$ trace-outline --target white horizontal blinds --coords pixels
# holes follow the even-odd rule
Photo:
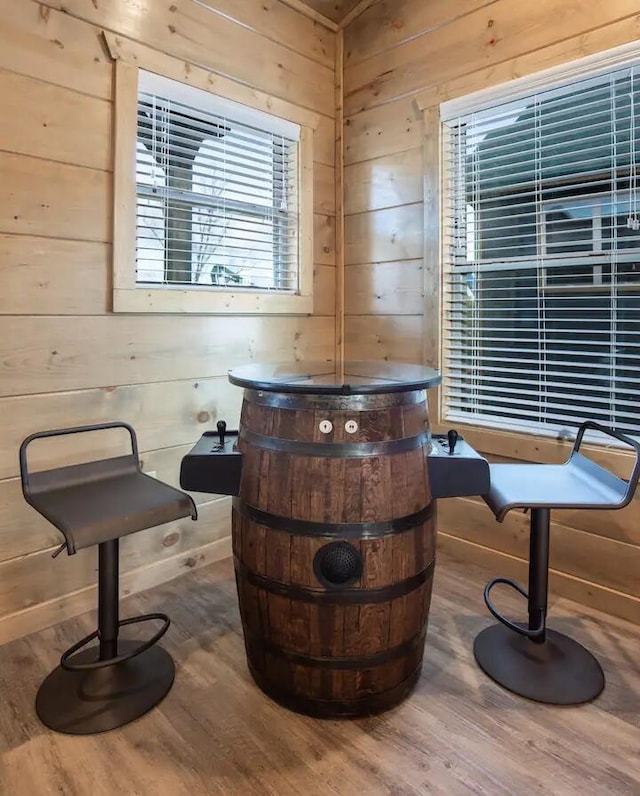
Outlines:
[[[628,66],[443,121],[445,304],[445,417],[510,429],[554,432],[589,418],[640,435],[640,214],[637,165],[640,149],[640,76],[633,66]]]
[[[138,97],[137,154],[137,223],[136,280],[138,284],[192,285],[273,290],[296,292],[298,288],[298,145],[295,126],[194,89],[155,78],[141,81]]]

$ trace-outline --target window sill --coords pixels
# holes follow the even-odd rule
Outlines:
[[[307,315],[313,313],[313,296],[263,292],[248,292],[218,291],[202,289],[186,289],[144,286],[132,289],[123,289],[115,288],[113,292],[113,313],[167,313],[240,315],[263,314]]]

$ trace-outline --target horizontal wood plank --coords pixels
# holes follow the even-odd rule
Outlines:
[[[104,170],[112,169],[111,123],[111,103],[104,100],[93,98],[62,87],[4,70],[0,70],[0,94],[3,100],[3,121],[0,127],[0,150]]]
[[[552,513],[550,565],[552,569],[572,575],[636,597],[640,597],[640,546],[633,545],[595,535],[559,524]],[[462,498],[442,501],[438,511],[438,524],[445,532],[526,560],[529,554],[529,516],[515,510],[508,513],[503,523],[499,523],[485,504]]]
[[[461,424],[465,436],[477,450],[522,461],[546,463],[561,463],[567,460],[573,446],[573,439],[559,439],[555,437],[488,429]],[[634,458],[624,447],[607,447],[585,443],[581,449],[587,456],[603,466],[612,468],[613,472],[621,477],[628,478]]]
[[[103,314],[108,311],[111,301],[110,288],[111,248],[108,244],[16,235],[0,234],[0,314],[15,315],[56,314]]]
[[[111,238],[112,195],[112,176],[108,172],[68,165],[26,156],[0,152],[0,171],[3,181],[3,189],[0,193],[0,233],[13,233],[25,235],[99,242],[109,242]]]
[[[82,318],[80,335],[78,320],[71,316],[61,317],[41,316],[36,324],[30,317],[0,317],[0,359],[3,363],[3,375],[0,384],[0,395],[12,395],[142,383],[157,381],[205,378],[223,374],[230,367],[253,361],[331,358],[333,347],[333,319],[318,317],[237,316],[227,317],[205,316],[140,316],[119,315],[110,317],[86,316]]]
[[[345,265],[353,265],[374,262],[393,261],[422,258],[423,249],[423,206],[421,202],[412,205],[408,205],[364,213],[348,217],[345,234]]]
[[[52,560],[51,549],[16,558],[0,563],[0,616],[24,610],[57,597],[61,594],[70,593],[94,584],[96,580],[97,552],[96,547],[88,547],[71,556],[64,554]],[[227,497],[199,506],[199,519],[195,521],[187,518],[131,534],[121,539],[120,548],[120,567],[123,574],[130,570],[187,552],[191,548],[196,548],[229,535],[231,529],[230,510],[230,501]]]
[[[0,480],[0,562],[27,555],[62,543],[60,532],[24,500],[19,477]],[[179,479],[181,459],[191,450],[192,444],[152,451],[141,451],[140,456],[143,470],[164,482],[180,488]],[[207,503],[212,501],[216,495],[203,493],[191,493],[197,504]],[[91,453],[91,458],[100,458],[98,451]]]
[[[393,154],[403,151],[420,147],[422,140],[422,113],[411,98],[402,98],[394,102],[348,117],[345,121],[345,164],[349,164]]]
[[[102,44],[98,30],[66,14],[29,0],[0,0],[0,67],[107,100],[112,99],[112,63]]]
[[[347,165],[344,172],[345,188],[344,206],[346,215],[414,203],[422,201],[423,195],[423,156],[421,147],[374,159]]]
[[[462,3],[453,4],[448,0],[410,0],[400,3],[396,0],[383,0],[373,4],[349,26],[345,30],[345,59],[347,68],[382,51],[395,47],[419,35],[435,30],[459,17],[496,2],[498,0],[466,0]]]
[[[215,14],[224,15],[253,30],[260,35],[333,69],[335,61],[336,36],[334,32],[306,17],[279,0],[252,0],[248,2],[237,2],[237,0],[200,0],[201,4],[208,8]]]
[[[19,476],[18,449],[23,439],[37,431],[123,420],[134,426],[141,451],[155,451],[194,443],[206,429],[214,428],[217,420],[224,419],[230,428],[238,428],[242,390],[230,384],[226,375],[215,378],[106,387],[5,398],[0,398],[0,479]],[[33,443],[29,448],[29,466],[38,469],[48,468],[125,453],[128,449],[128,435],[121,431],[102,431]]]
[[[345,321],[346,347],[346,358],[353,360],[393,360],[417,363],[421,363],[422,345],[422,330],[423,320],[422,316],[346,316]]]
[[[90,23],[98,30],[103,28],[125,36],[173,56],[205,67],[310,109],[333,116],[333,69],[322,65],[269,39],[221,14],[215,14],[204,5],[186,0],[176,0],[171,4],[126,4],[113,0],[94,3],[83,0],[43,0],[43,5],[52,9],[64,7],[67,14]]]
[[[209,542],[198,548],[193,548],[184,553],[179,553],[122,573],[119,580],[121,597],[131,595],[171,580],[184,574],[229,557],[231,553],[231,536],[224,535],[215,541]],[[94,610],[97,603],[97,586],[93,584],[77,590],[59,595],[43,603],[39,603],[25,609],[0,617],[0,645],[19,638],[85,612]]]
[[[426,108],[457,97],[526,76],[623,45],[637,41],[640,37],[640,14],[629,18],[625,18],[576,36],[572,36],[539,49],[519,55],[512,59],[440,82],[420,92],[416,97],[416,101],[420,107]]]
[[[547,46],[559,40],[584,33],[622,18],[636,16],[638,9],[634,0],[620,0],[614,4],[559,3],[555,0],[541,0],[533,6],[513,0],[499,0],[492,4],[407,42],[401,46],[387,50],[353,66],[345,72],[345,112],[350,115],[460,75],[514,58],[521,54]]]
[[[640,616],[640,600],[630,595],[606,588],[597,583],[589,582],[555,570],[550,570],[549,574],[551,598],[561,596],[632,622],[637,624]],[[528,562],[524,560],[443,532],[438,532],[438,551],[462,561],[467,561],[479,566],[488,567],[494,573],[513,578],[526,585],[528,573]],[[553,627],[553,615],[550,615],[549,623]]]
[[[421,259],[348,266],[345,270],[345,310],[347,315],[420,315],[423,311],[423,265]]]

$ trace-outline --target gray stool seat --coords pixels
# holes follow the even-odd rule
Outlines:
[[[536,701],[557,704],[578,704],[596,698],[604,687],[604,675],[598,662],[591,653],[573,639],[546,627],[549,557],[550,509],[619,509],[631,502],[640,474],[640,444],[631,438],[592,422],[581,424],[570,458],[564,464],[490,463],[490,488],[484,499],[500,523],[511,509],[531,510],[530,532],[529,579],[528,592],[510,578],[497,577],[488,582],[484,591],[484,600],[490,612],[500,623],[484,629],[474,640],[474,655],[480,667],[495,681],[513,692]],[[625,481],[583,455],[579,450],[585,433],[589,428],[621,441],[635,450],[635,460],[629,480]],[[491,590],[498,584],[507,585],[528,600],[528,624],[511,621],[498,611],[491,599]]]
[[[156,644],[169,628],[170,620],[165,613],[153,613],[121,620],[119,616],[119,539],[126,535],[185,517],[197,518],[196,507],[190,495],[141,472],[136,434],[130,424],[114,422],[96,425],[39,432],[31,435],[22,442],[19,453],[22,488],[25,500],[63,534],[65,541],[53,556],[66,548],[69,555],[89,546],[98,545],[98,629],[76,643],[62,654],[59,665],[42,683],[36,697],[36,711],[43,724],[57,731],[72,734],[91,734],[119,727],[139,717],[163,699],[173,684],[175,668],[171,655]],[[130,436],[131,454],[30,473],[26,451],[34,440],[104,430],[125,429]],[[150,621],[163,623],[146,641],[118,641],[120,627]]]
[[[195,511],[192,499],[185,493],[142,472],[136,455],[128,455],[29,474],[28,484],[29,488],[28,502],[63,533],[69,553],[145,529],[193,515]]]
[[[507,513],[514,508],[556,508],[613,509],[623,506],[628,488],[628,483],[582,455],[574,451],[568,461],[562,464],[508,464],[498,463],[490,465],[491,486],[484,499],[499,521],[503,521]]]

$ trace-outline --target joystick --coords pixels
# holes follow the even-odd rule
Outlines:
[[[447,436],[448,443],[449,447],[449,452],[448,450],[449,455],[453,455],[458,438],[458,432],[453,429],[448,431]]]
[[[219,438],[219,443],[221,447],[224,447],[226,430],[226,422],[223,420],[219,420],[217,423],[217,427]]]
[[[214,428],[204,431],[200,439],[186,456],[182,459],[180,473],[180,484],[184,490],[238,496],[240,483],[243,455],[237,448],[238,430],[228,429],[227,424],[224,420],[219,420]]]

